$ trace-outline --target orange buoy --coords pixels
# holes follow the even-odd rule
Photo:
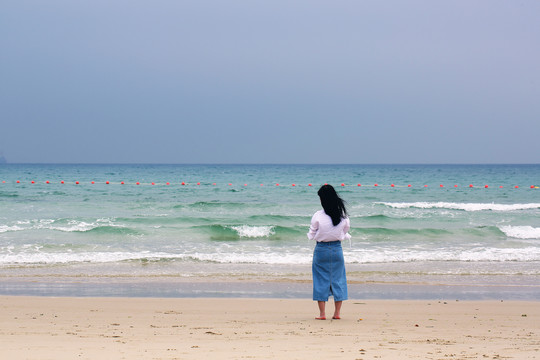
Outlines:
[[[16,183],[20,183],[19,179],[18,181],[17,179]]]
[[[166,185],[170,185],[169,181],[168,183],[167,181]]]
[[[443,187],[445,186],[442,184],[440,184],[441,189]]]
[[[520,187],[516,185],[515,188],[516,189],[518,189]]]
[[[487,188],[490,186],[486,185],[483,187]]]
[[[412,185],[410,184],[408,184],[408,187],[412,187]]]
[[[151,185],[155,185],[154,181],[153,183],[152,181]]]
[[[346,185],[343,183],[340,185],[343,187]]]
[[[361,187],[361,184],[359,183],[356,185],[359,187]]]
[[[61,184],[64,184],[64,181],[61,181]]]
[[[185,182],[182,182],[181,185],[185,185]]]
[[[197,181],[197,185],[200,185],[202,183],[198,182]]]
[[[125,184],[123,180],[121,183],[121,185],[124,185]]]
[[[47,184],[51,183],[47,180],[46,183]]]
[[[313,185],[310,183],[307,185],[311,187]]]
[[[95,184],[95,182],[93,181],[91,181],[91,184]]]
[[[136,182],[136,185],[140,185],[140,182]]]
[[[293,182],[292,186],[295,187],[296,186]]]
[[[109,184],[111,183],[108,181],[106,181],[107,186]]]
[[[473,184],[470,184],[469,187],[472,188],[473,188]]]
[[[391,187],[395,187],[395,185],[393,184],[391,184]]]
[[[373,185],[376,187],[378,187],[378,184],[376,183]]]

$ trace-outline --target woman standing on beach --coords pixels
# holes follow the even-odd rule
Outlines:
[[[330,295],[334,296],[335,308],[333,319],[340,319],[340,312],[343,300],[347,300],[348,296],[345,267],[341,241],[350,238],[348,231],[350,227],[350,223],[344,202],[339,196],[331,185],[323,185],[318,192],[323,210],[319,210],[313,215],[309,231],[307,235],[310,240],[316,240],[316,245],[313,256],[312,270],[313,274],[313,300],[318,302],[320,314],[316,319],[321,320],[326,320],[325,306]]]

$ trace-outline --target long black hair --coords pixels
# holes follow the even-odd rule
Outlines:
[[[348,215],[345,205],[345,201],[341,199],[335,190],[333,186],[325,184],[318,191],[318,195],[325,213],[331,217],[333,225],[335,226],[339,224],[344,217],[345,219]]]

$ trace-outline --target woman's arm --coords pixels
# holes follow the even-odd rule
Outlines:
[[[345,222],[343,230],[346,239],[351,239],[351,235],[347,232],[350,230],[350,220],[351,219],[347,218],[343,220],[345,221]]]
[[[319,222],[315,214],[312,218],[310,226],[309,231],[307,234],[309,240],[313,240],[314,239],[319,228]]]
[[[348,232],[350,228],[350,220],[348,217],[344,219],[345,222],[343,230],[345,234],[348,233]]]

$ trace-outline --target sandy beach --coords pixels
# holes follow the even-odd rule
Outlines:
[[[345,302],[341,320],[315,321],[316,305],[309,300],[207,298],[203,299],[113,298],[69,298],[2,296],[0,300],[1,310],[0,345],[4,359],[265,359],[533,359],[540,358],[540,307],[538,302],[506,301],[350,300]]]

